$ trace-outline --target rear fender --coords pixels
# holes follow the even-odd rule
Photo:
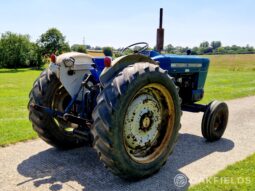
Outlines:
[[[112,76],[115,76],[126,67],[135,63],[142,62],[148,62],[153,64],[157,64],[157,62],[146,56],[139,54],[131,54],[133,55],[128,55],[120,57],[114,60],[109,68],[105,68],[102,72],[100,76],[100,81],[103,86],[105,86],[108,82],[109,84],[110,79],[112,79]]]
[[[77,93],[82,82],[83,78],[85,74],[90,74],[92,73],[89,71],[93,69],[92,64],[94,64],[91,56],[86,54],[74,52],[69,52],[71,53],[66,53],[61,55],[57,57],[56,63],[51,63],[49,67],[49,70],[54,73],[70,95],[72,97],[74,97]],[[74,61],[72,65],[67,66],[65,61],[71,58]],[[81,101],[82,97],[80,94],[77,99]]]

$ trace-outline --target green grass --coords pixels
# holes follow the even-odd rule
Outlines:
[[[36,132],[32,131],[31,124],[28,119],[28,113],[27,109],[28,97],[29,92],[32,87],[33,82],[40,73],[41,71],[26,69],[11,70],[9,69],[0,69],[0,144],[1,146],[13,143],[30,139],[37,137]]]
[[[255,55],[224,55],[220,56],[209,56],[211,63],[205,88],[205,97],[201,102],[206,103],[214,99],[222,100],[226,100],[248,96],[255,95]],[[242,191],[255,190],[255,154],[242,161],[234,164],[221,171],[214,176],[207,179],[203,182],[190,188],[189,191]]]
[[[36,138],[38,136],[33,131],[31,127],[31,123],[29,122],[27,109],[28,95],[34,81],[41,71],[26,69],[11,70],[7,69],[0,69],[0,146],[6,145],[20,141]],[[226,100],[247,96],[255,95],[255,55],[225,55],[223,56],[209,56],[211,60],[211,63],[205,89],[205,97],[202,102],[207,103],[213,99]]]
[[[205,89],[205,97],[201,102],[206,103],[215,99],[222,100],[228,100],[242,97],[255,95],[255,55],[219,55],[217,56],[208,56],[211,61],[209,71],[206,82]]]
[[[236,163],[227,167],[226,169],[221,171],[214,176],[211,177],[207,179],[203,182],[190,188],[189,190],[192,191],[254,191],[255,189],[255,154],[251,156],[242,161]]]
[[[215,72],[213,71],[209,71],[205,87],[205,96],[203,100],[202,101],[203,103],[207,103],[215,99],[220,100],[227,100],[249,96],[255,95],[255,72],[253,71],[219,71]]]

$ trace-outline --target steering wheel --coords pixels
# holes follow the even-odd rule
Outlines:
[[[131,49],[131,47],[139,45],[144,45],[142,47],[137,50],[134,50],[134,53],[140,53],[147,49],[149,46],[149,44],[145,42],[137,42],[139,43],[135,43],[128,46],[123,49],[122,49],[120,53],[123,54],[124,54],[125,51],[129,49]]]

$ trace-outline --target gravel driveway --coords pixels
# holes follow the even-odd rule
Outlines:
[[[66,191],[73,190],[148,190],[184,190],[189,186],[202,181],[206,177],[213,175],[228,165],[240,160],[255,152],[255,96],[229,101],[227,102],[230,110],[230,120],[224,138],[217,142],[213,143],[208,143],[201,137],[200,126],[202,117],[201,113],[196,114],[188,113],[184,113],[182,120],[182,126],[180,138],[173,154],[170,156],[168,161],[161,171],[153,176],[137,182],[128,182],[114,176],[104,168],[102,163],[99,161],[95,152],[92,148],[85,147],[69,151],[60,151],[53,148],[40,140],[35,140],[21,143],[0,149],[0,190],[5,191],[12,191],[16,190],[20,191],[49,190],[55,191],[62,190]],[[179,186],[187,185],[182,187],[177,187],[174,183],[175,176]],[[187,184],[185,178],[187,177]]]

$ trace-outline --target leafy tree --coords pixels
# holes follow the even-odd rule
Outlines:
[[[199,48],[197,47],[193,47],[191,50],[191,55],[197,55],[199,52]]]
[[[101,50],[103,49],[99,46],[97,46],[93,49],[97,50]]]
[[[247,45],[245,48],[248,53],[255,53],[255,49],[251,46]]]
[[[205,41],[200,44],[200,48],[208,48],[209,46],[209,42],[207,41]]]
[[[213,49],[210,47],[206,48],[203,49],[203,54],[212,54],[213,53]]]
[[[221,47],[217,48],[217,49],[215,53],[218,54],[225,54],[226,52],[225,48],[224,47]]]
[[[41,55],[40,48],[36,43],[31,43],[31,48],[29,52],[28,53],[30,58],[30,62],[29,67],[35,67],[39,68],[45,63],[43,59],[43,56]]]
[[[173,45],[169,44],[166,46],[165,47],[165,51],[168,53],[173,53],[174,52],[174,48]]]
[[[0,67],[13,68],[27,67],[31,66],[35,66],[39,67],[43,64],[42,59],[42,58],[39,53],[37,48],[38,48],[36,44],[30,42],[30,39],[28,35],[26,35],[16,34],[11,32],[7,32],[1,35],[0,44]]]
[[[63,35],[59,30],[55,28],[52,28],[50,29],[41,35],[37,43],[41,49],[41,54],[47,56],[48,56],[53,53],[54,53],[57,55],[61,54],[61,53],[70,51],[70,49],[69,44],[65,41],[65,37]]]
[[[212,41],[211,44],[211,46],[214,50],[220,48],[222,45],[223,44],[219,41]]]
[[[112,57],[113,55],[112,48],[110,47],[103,47],[103,52],[105,56],[109,56]]]
[[[88,50],[92,49],[91,45],[85,45],[86,49],[90,49]]]
[[[73,46],[72,44],[71,50],[74,51],[82,53],[87,53],[87,51],[85,45],[74,44]]]

